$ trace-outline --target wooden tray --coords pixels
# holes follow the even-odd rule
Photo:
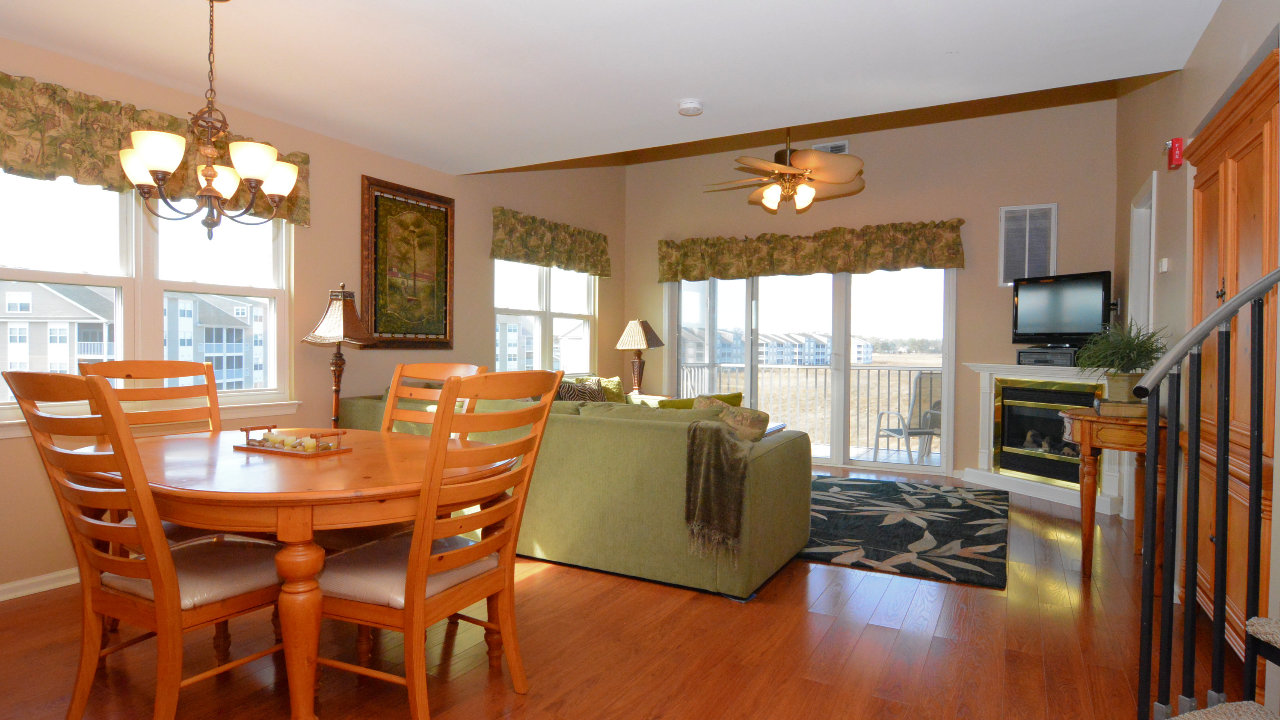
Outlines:
[[[340,447],[327,450],[320,450],[309,452],[299,449],[266,447],[237,444],[232,447],[239,451],[297,457],[316,458],[352,452],[352,447]]]

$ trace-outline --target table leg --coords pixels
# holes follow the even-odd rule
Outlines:
[[[1134,555],[1141,555],[1143,539],[1145,515],[1145,466],[1146,456],[1145,452],[1136,452],[1134,495],[1135,500],[1134,515]]]
[[[322,598],[316,578],[324,565],[324,551],[308,538],[304,541],[289,541],[276,555],[277,571],[284,581],[278,601],[282,630],[291,706],[291,717],[295,720],[315,720],[314,694],[322,605]]]
[[[1081,455],[1081,523],[1082,557],[1081,573],[1083,577],[1090,577],[1093,563],[1093,550],[1097,488],[1097,475],[1098,451],[1090,449]]]

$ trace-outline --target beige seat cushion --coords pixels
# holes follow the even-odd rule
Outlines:
[[[1280,619],[1274,619],[1266,617],[1255,617],[1247,620],[1246,627],[1248,634],[1275,647],[1280,648]]]
[[[275,544],[249,540],[211,539],[187,543],[173,548],[171,552],[178,580],[181,609],[186,610],[216,602],[241,594],[279,584],[274,559],[278,548]],[[101,576],[103,585],[115,590],[154,600],[153,588],[149,579],[131,578],[105,573]]]
[[[405,533],[363,545],[330,557],[319,579],[320,589],[327,596],[400,609],[405,608],[405,587],[412,533]],[[498,555],[494,553],[464,566],[429,576],[424,597],[430,597],[472,578],[498,567]],[[434,541],[431,554],[438,554],[475,544],[470,540],[460,536]]]
[[[1186,720],[1277,720],[1278,716],[1261,705],[1246,701],[1220,704],[1211,708],[1181,714],[1176,717]]]

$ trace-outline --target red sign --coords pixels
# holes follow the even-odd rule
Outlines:
[[[1183,164],[1183,138],[1179,137],[1170,140],[1167,145],[1168,157],[1168,168],[1171,170],[1177,170]]]

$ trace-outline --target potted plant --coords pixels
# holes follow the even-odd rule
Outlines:
[[[1108,400],[1122,402],[1136,402],[1132,395],[1132,390],[1145,370],[1149,369],[1166,349],[1162,330],[1146,330],[1132,321],[1127,324],[1111,324],[1103,331],[1092,336],[1076,353],[1076,365],[1081,368],[1102,370],[1106,371]]]

